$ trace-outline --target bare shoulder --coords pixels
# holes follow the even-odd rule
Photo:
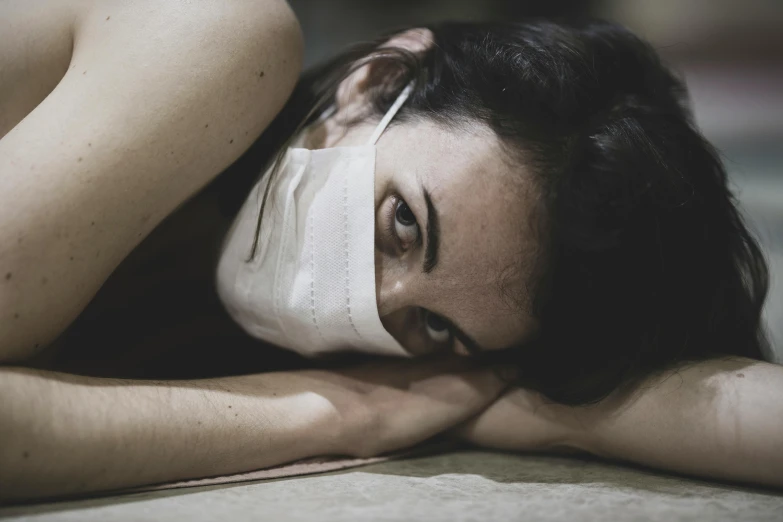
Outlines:
[[[219,102],[241,104],[242,95],[252,97],[257,110],[248,111],[247,118],[269,119],[257,95],[274,106],[287,97],[301,70],[302,38],[296,17],[284,0],[173,0],[164,2],[147,0],[0,0],[0,138],[18,123],[50,93],[71,69],[85,76],[101,72],[108,63],[116,62],[117,68],[102,77],[108,84],[124,82],[124,88],[141,87],[150,80],[164,88],[176,83],[178,95],[187,94],[188,89],[203,91],[206,84],[220,80],[226,88],[230,83],[231,97],[224,88]]]
[[[0,140],[0,269],[4,276],[0,282],[0,360],[20,360],[47,345],[72,322],[107,278],[137,244],[169,214],[232,163],[268,125],[286,101],[300,73],[302,43],[298,24],[287,3],[281,0],[0,0],[0,9],[14,17],[8,23],[20,28],[7,38],[0,30],[0,48],[9,43],[0,59],[25,72],[6,82],[14,92],[26,91],[46,76],[50,91],[40,87],[41,99],[11,98],[11,106],[21,100],[32,106],[27,110],[16,109],[20,119]],[[46,40],[45,32],[58,29],[57,39]],[[25,42],[40,41],[46,44],[26,46]],[[48,5],[56,15],[46,15]]]
[[[76,22],[72,68],[81,74],[92,63],[111,67],[111,77],[116,84],[123,81],[152,82],[161,87],[153,92],[162,92],[163,87],[175,92],[183,102],[202,100],[214,94],[213,103],[198,108],[202,110],[234,108],[232,121],[242,123],[245,118],[258,118],[266,122],[270,115],[264,105],[276,107],[286,99],[299,75],[301,66],[302,40],[298,22],[286,2],[281,0],[174,0],[162,2],[155,0],[113,0],[92,3],[82,11]]]
[[[170,68],[168,72],[175,73],[188,70],[194,64],[227,72],[243,72],[232,79],[240,81],[247,78],[257,78],[261,71],[247,69],[253,64],[260,65],[266,62],[269,67],[282,66],[278,69],[266,71],[273,74],[268,81],[297,78],[302,47],[299,25],[288,4],[282,0],[169,0],[164,2],[153,0],[110,0],[106,1],[76,2],[80,7],[75,26],[74,55],[86,59],[105,56],[109,52],[123,50],[128,57],[147,57],[149,67],[156,57]]]

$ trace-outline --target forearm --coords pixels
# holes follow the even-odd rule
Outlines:
[[[575,409],[571,421],[580,427],[575,445],[593,454],[701,476],[783,487],[783,366],[747,360],[707,360],[646,380],[628,401],[612,397],[599,405]]]
[[[331,403],[309,390],[302,376],[282,373],[193,381],[172,381],[163,383],[87,378],[15,368],[0,368],[0,500],[21,499],[118,488],[181,479],[245,471],[330,452],[336,421]]]

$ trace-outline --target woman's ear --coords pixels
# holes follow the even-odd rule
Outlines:
[[[369,88],[373,83],[377,83],[377,74],[383,65],[377,59],[359,68],[341,82],[336,91],[336,100],[337,110],[343,114],[347,120],[360,113],[366,105],[366,94]],[[434,45],[434,36],[432,31],[426,28],[414,28],[395,35],[379,47],[379,49],[390,48],[402,49],[417,55],[422,55]]]

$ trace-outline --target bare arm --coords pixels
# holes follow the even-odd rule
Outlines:
[[[0,395],[3,399],[0,415],[0,490],[7,499],[66,494],[233,472],[267,466],[327,451],[330,439],[313,436],[334,427],[332,412],[312,395],[295,393],[292,387],[281,388],[283,375],[272,375],[262,378],[237,378],[164,384],[88,378],[4,367],[0,379]],[[286,410],[297,412],[297,417],[286,417]]]
[[[284,0],[229,1],[207,0],[197,2],[144,0],[35,0],[34,5],[52,4],[69,5],[73,51],[66,73],[52,91],[0,140],[0,362],[20,361],[53,340],[74,319],[114,269],[157,224],[236,159],[264,129],[284,103],[299,75],[301,44],[297,22]],[[10,15],[29,14],[26,2],[12,0]],[[25,38],[38,38],[20,30],[18,46],[24,48]],[[28,76],[18,74],[4,83],[21,81]],[[40,17],[50,12],[40,7]]]
[[[357,368],[340,372],[284,372],[205,380],[159,382],[99,379],[5,367],[0,369],[0,502],[112,489],[161,482],[247,471],[307,457],[327,454],[372,455],[415,444],[476,414],[495,399],[505,385],[489,370],[468,370],[464,362],[418,361]]]
[[[712,360],[684,367],[674,374],[669,373],[647,381],[629,401],[616,400],[577,412],[577,417],[584,425],[577,438],[577,445],[593,454],[699,476],[783,487],[783,366],[749,360],[734,359],[730,360]]]
[[[783,366],[735,358],[700,362],[650,378],[636,388],[630,396],[612,397],[596,405],[572,408],[553,403],[532,392],[519,389],[511,391],[478,417],[459,429],[460,436],[480,445],[511,450],[558,450],[584,451],[607,458],[634,462],[658,468],[706,477],[783,487]]]

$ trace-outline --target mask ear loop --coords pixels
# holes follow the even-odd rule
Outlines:
[[[375,145],[380,137],[387,127],[390,122],[411,94],[415,84],[415,80],[411,80],[400,93],[395,101],[384,116],[375,129],[367,144],[370,145]]]
[[[287,149],[288,144],[279,151],[273,164],[272,170],[267,178],[261,203],[252,244],[246,262],[249,262],[253,260],[257,251],[262,219],[273,180]],[[399,109],[409,96],[416,82],[415,78],[405,87],[387,113],[376,128],[369,143],[374,145],[389,123]],[[331,91],[324,94],[295,129],[294,134],[299,132],[310,118],[334,92]],[[349,70],[347,74],[351,73],[360,67],[371,61],[374,57],[370,57],[356,64]],[[336,110],[336,104],[326,110],[331,116]]]

